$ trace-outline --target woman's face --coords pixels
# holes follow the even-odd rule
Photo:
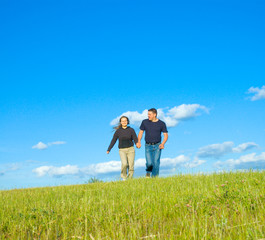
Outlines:
[[[126,127],[128,123],[127,119],[126,118],[122,118],[120,122],[122,126],[122,127]]]

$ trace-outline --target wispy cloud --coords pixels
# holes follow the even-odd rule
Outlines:
[[[247,93],[250,94],[254,94],[254,96],[250,97],[251,101],[257,101],[255,100],[265,99],[265,85],[260,88],[258,87],[253,87],[249,88]]]
[[[244,155],[237,159],[231,159],[224,161],[217,161],[215,164],[216,167],[221,168],[243,169],[264,169],[265,163],[265,152],[263,152],[259,155],[258,155],[255,153]]]
[[[209,109],[199,104],[181,104],[183,105],[176,106],[170,109],[165,110],[160,108],[159,110],[158,108],[158,118],[165,122],[166,123],[168,127],[173,127],[177,125],[180,121],[182,121],[197,117],[197,116],[201,115],[202,112],[209,113]],[[128,111],[123,113],[119,116],[112,120],[110,124],[115,125],[119,123],[119,118],[124,115],[128,117],[129,118],[131,123],[138,126],[140,125],[141,121],[147,118],[148,111],[146,108],[141,114],[137,111]]]
[[[232,152],[232,150],[234,143],[232,142],[223,142],[225,143],[217,144],[213,144],[206,146],[200,148],[197,154],[198,157],[203,158],[207,158],[211,157],[218,158],[224,155]]]
[[[207,158],[211,157],[215,158],[219,158],[227,154],[232,153],[241,153],[256,147],[258,147],[258,145],[257,144],[253,142],[249,142],[241,144],[236,147],[234,147],[234,143],[230,141],[227,142],[214,144],[213,144],[206,146],[200,148],[197,154],[198,157],[201,158]]]
[[[42,177],[47,175],[53,177],[59,177],[67,175],[86,176],[93,176],[98,175],[115,173],[119,173],[121,169],[121,161],[110,161],[108,162],[104,162],[90,165],[86,167],[81,168],[76,165],[68,165],[59,167],[51,166],[42,166],[34,169],[33,172],[37,174],[38,177]],[[192,162],[189,157],[184,155],[180,155],[174,158],[162,158],[160,163],[161,168],[170,170],[178,167],[191,168],[196,167],[204,163],[206,161],[194,159],[196,160]],[[135,169],[141,168],[145,169],[146,160],[144,158],[140,158],[135,161]]]
[[[199,166],[200,165],[204,164],[206,161],[204,160],[199,159],[198,157],[194,157],[194,160],[191,162],[186,163],[185,166],[187,168],[195,168]]]
[[[256,143],[252,142],[249,142],[241,144],[234,148],[233,147],[233,152],[237,153],[241,153],[254,148],[257,148],[258,146]]]
[[[51,142],[46,144],[42,142],[40,142],[37,144],[31,147],[34,149],[37,149],[42,150],[46,149],[50,146],[55,145],[67,144],[66,143],[65,141],[54,141],[56,142]]]
[[[67,144],[66,143],[65,141],[56,141],[54,142],[48,143],[48,146],[55,145]]]
[[[6,174],[8,172],[16,171],[20,169],[22,168],[20,167],[22,167],[20,163],[9,163],[11,164],[6,164],[0,167],[3,169],[0,171],[0,176],[2,176]]]

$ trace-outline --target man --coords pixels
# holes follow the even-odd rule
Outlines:
[[[168,133],[167,128],[165,123],[157,118],[157,110],[154,108],[152,108],[148,110],[148,119],[143,120],[140,127],[140,131],[138,135],[138,143],[136,144],[137,148],[141,148],[141,141],[143,134],[144,130],[145,132],[145,140],[146,144],[145,144],[146,166],[146,177],[149,178],[152,172],[152,177],[155,177],[159,175],[160,159],[161,154],[161,150],[164,149],[166,141],[168,140]],[[162,143],[161,140],[161,132],[163,132],[164,137]]]

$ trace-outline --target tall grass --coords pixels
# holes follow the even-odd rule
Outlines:
[[[4,191],[0,191],[0,239],[190,239],[260,239],[265,238],[265,172],[250,172],[227,173],[206,175],[180,175],[172,177],[149,179],[142,178],[129,180],[125,182],[98,182],[90,184]]]

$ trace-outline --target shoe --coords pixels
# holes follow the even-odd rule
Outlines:
[[[146,178],[150,178],[150,173],[148,171],[146,174]]]
[[[122,179],[122,181],[126,181],[126,179]]]

